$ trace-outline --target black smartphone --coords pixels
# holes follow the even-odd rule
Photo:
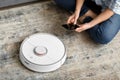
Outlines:
[[[69,23],[71,24],[64,24],[61,26],[68,30],[74,30],[79,27],[77,24]]]

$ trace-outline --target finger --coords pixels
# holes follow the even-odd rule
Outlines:
[[[79,30],[75,30],[76,32],[80,32],[84,31],[80,29]]]
[[[74,24],[77,24],[77,19],[75,19],[74,22]]]
[[[77,24],[80,28],[82,26],[78,24]]]
[[[68,24],[72,22],[71,21],[73,17],[71,16],[70,16],[67,21]]]
[[[74,24],[77,24],[77,21],[78,17],[76,15],[74,22]]]
[[[70,23],[71,17],[69,17],[67,21],[68,25]]]
[[[75,30],[77,32],[82,32],[83,30],[84,29],[80,27]]]
[[[75,20],[74,23],[75,24],[78,22]]]
[[[73,19],[75,18],[71,19],[71,23],[74,23],[75,19]]]

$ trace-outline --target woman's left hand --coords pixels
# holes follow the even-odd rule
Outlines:
[[[79,28],[75,29],[76,32],[81,32],[91,28],[92,26],[88,23],[83,24],[79,25]]]

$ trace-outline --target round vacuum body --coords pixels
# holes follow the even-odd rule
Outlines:
[[[59,39],[55,36],[50,34],[44,33],[37,33],[39,34],[35,34],[28,37],[22,42],[20,49],[20,55],[19,53],[20,60],[23,64],[25,66],[29,69],[37,72],[46,72],[53,71],[59,68],[65,61],[66,60],[65,47],[61,40]]]

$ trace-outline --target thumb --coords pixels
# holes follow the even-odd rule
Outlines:
[[[74,24],[77,24],[77,21],[78,17],[75,17],[74,22]]]
[[[77,19],[75,17],[74,24],[78,23],[77,22]]]

